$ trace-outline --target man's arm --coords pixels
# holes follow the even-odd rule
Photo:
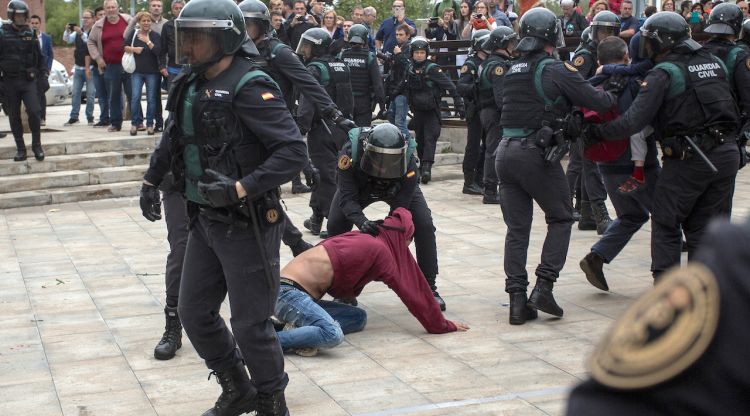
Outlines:
[[[46,65],[47,73],[51,72],[52,67],[54,58],[54,51],[52,47],[52,40],[50,35],[43,33],[43,37],[45,46],[45,51]]]
[[[98,63],[102,58],[100,51],[98,49],[98,41],[101,37],[101,33],[102,27],[95,24],[90,31],[89,36],[87,42],[87,47],[92,60]]]
[[[149,167],[144,176],[144,181],[158,187],[169,170],[171,163],[170,140],[169,136],[171,129],[165,129],[159,142],[150,157]],[[164,126],[171,126],[171,114],[166,121]]]
[[[337,179],[337,193],[339,196],[339,206],[346,218],[359,228],[367,219],[363,212],[362,207],[359,202],[359,188],[356,181],[355,174],[356,169],[352,163],[347,164],[339,164]],[[339,153],[339,159],[346,157],[351,157],[351,143],[346,142]]]
[[[455,87],[459,95],[467,99],[473,100],[474,98],[476,69],[467,61],[461,69],[460,76]]]
[[[368,70],[371,83],[374,93],[375,102],[380,106],[380,110],[385,110],[385,94],[382,74],[375,58],[373,61],[369,66]]]
[[[602,138],[615,137],[623,137],[632,135],[642,130],[645,126],[649,125],[657,113],[665,98],[670,84],[670,79],[666,72],[661,70],[652,70],[645,79],[637,96],[627,111],[615,120],[610,122],[599,125],[598,130]]]
[[[557,62],[546,66],[542,75],[544,91],[547,97],[555,97],[559,94],[563,95],[574,105],[589,108],[595,111],[606,111],[617,104],[617,97],[607,92],[595,89],[592,85],[581,77],[580,73],[575,70],[569,63],[565,64]]]
[[[282,93],[272,81],[256,78],[247,83],[239,92],[235,98],[234,104],[238,116],[246,127],[250,129],[260,140],[263,146],[270,154],[268,158],[251,173],[239,180],[249,199],[253,200],[268,191],[291,180],[296,174],[300,172],[307,160],[307,151],[306,146],[282,97]]]
[[[331,108],[335,108],[336,106],[326,92],[319,82],[319,74],[317,80],[288,46],[281,46],[276,52],[276,57],[271,61],[271,65],[275,66],[279,73],[288,78],[297,90],[301,92],[307,102],[312,103],[317,110],[322,114],[326,114]]]
[[[455,84],[451,81],[449,77],[444,73],[440,67],[436,65],[430,71],[428,75],[433,81],[437,83],[439,89],[448,91],[451,96],[456,96],[458,95]]]
[[[503,106],[504,88],[504,75],[507,69],[502,63],[495,65],[494,67],[485,69],[490,71],[489,76],[490,80],[492,84],[494,101],[499,111],[502,111]],[[497,68],[502,68],[500,67],[504,68],[503,73],[499,75],[497,73]]]
[[[303,93],[299,98],[298,114],[297,121],[298,125],[307,130],[311,128],[316,112],[315,102],[309,102],[307,95]],[[313,66],[306,67],[306,69],[312,78],[319,84],[321,77],[318,67]]]
[[[585,79],[594,73],[596,66],[596,62],[594,62],[593,56],[588,53],[583,53],[575,55],[571,59],[572,64],[576,67],[581,76]]]
[[[737,103],[741,111],[745,116],[745,121],[750,120],[750,52],[743,54],[739,54],[741,58],[736,61],[733,78],[735,90],[738,91]]]
[[[413,199],[418,186],[419,176],[417,173],[418,169],[416,159],[412,156],[407,168],[407,173],[405,177],[401,182],[399,191],[390,202],[391,209],[395,209],[401,207],[408,209]]]

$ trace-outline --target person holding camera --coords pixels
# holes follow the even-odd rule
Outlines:
[[[292,50],[296,50],[302,36],[308,29],[318,27],[319,23],[314,16],[309,13],[304,0],[298,0],[294,2],[293,12],[287,19],[284,25]]]
[[[83,28],[75,23],[71,23],[67,26],[62,38],[66,43],[75,45],[74,54],[74,67],[72,101],[72,106],[69,119],[64,125],[69,126],[79,123],[79,115],[81,103],[81,95],[84,84],[86,87],[86,107],[85,111],[89,127],[94,125],[94,109],[96,89],[91,70],[91,60],[86,43],[88,38],[88,33],[93,25],[94,21],[94,11],[87,9],[82,12]]]
[[[476,30],[486,29],[490,31],[494,30],[497,26],[494,18],[488,14],[489,8],[487,2],[484,0],[478,0],[474,6],[474,14],[473,14],[469,24],[465,26],[461,34],[462,39],[469,39]]]

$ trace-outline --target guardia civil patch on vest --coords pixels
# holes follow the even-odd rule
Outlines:
[[[568,62],[564,62],[564,64],[565,68],[572,72],[578,72],[578,69],[574,66],[572,65]]]
[[[347,170],[351,167],[352,163],[352,160],[350,156],[346,155],[342,155],[339,159],[338,164],[338,168],[341,170]]]
[[[719,287],[713,274],[707,267],[699,264],[691,264],[686,267],[668,272],[653,289],[638,299],[617,321],[591,356],[589,366],[592,377],[604,385],[619,389],[638,389],[651,387],[681,374],[703,355],[714,336],[719,319],[720,301]]]
[[[503,75],[504,71],[504,68],[500,65],[498,65],[495,69],[494,73],[495,73],[496,76],[500,76]]]
[[[585,61],[585,58],[582,56],[577,56],[573,61],[573,65],[577,67],[579,67],[583,65]]]
[[[517,62],[512,65],[509,71],[509,74],[523,73],[527,73],[531,70],[530,69],[528,62]]]

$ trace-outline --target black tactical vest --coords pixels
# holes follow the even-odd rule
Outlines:
[[[369,74],[369,67],[374,64],[374,55],[368,49],[356,48],[350,48],[344,50],[340,53],[338,58],[347,64],[349,68],[351,84],[354,97],[370,98],[372,94],[371,82]]]
[[[480,65],[476,82],[478,87],[479,102],[480,108],[487,108],[496,107],[493,88],[492,76],[503,76],[510,67],[511,61],[506,57],[500,55],[492,54]]]
[[[728,72],[728,79],[733,90],[735,90],[735,86],[733,80],[733,74],[735,66],[739,62],[743,62],[748,55],[750,55],[750,51],[743,45],[720,39],[713,39],[702,46],[705,47],[703,48],[723,61]],[[736,98],[737,96],[737,91],[734,91]]]
[[[28,70],[32,70],[36,69],[41,58],[38,46],[38,40],[29,26],[23,26],[19,30],[15,30],[11,24],[2,24],[1,35],[2,50],[0,50],[0,69],[7,78],[25,78]]]
[[[306,66],[314,66],[320,71],[320,83],[342,113],[350,117],[353,113],[353,98],[350,71],[346,64],[342,61],[330,56],[314,57]]]
[[[206,204],[197,192],[196,185],[205,170],[210,168],[234,179],[239,179],[249,174],[265,161],[269,153],[256,135],[241,122],[233,106],[233,102],[238,86],[252,79],[256,82],[274,86],[273,80],[247,59],[235,57],[230,67],[216,78],[200,83],[194,75],[177,78],[166,109],[175,114],[175,132],[169,135],[175,139],[170,141],[170,150],[173,156],[172,169],[176,182],[184,181],[186,195],[191,201]]]
[[[441,91],[437,89],[435,83],[429,78],[428,74],[431,69],[438,65],[431,62],[427,62],[420,65],[412,63],[408,69],[406,76],[407,77],[408,99],[409,105],[411,109],[419,111],[429,111],[437,109]]]
[[[564,103],[554,104],[550,98],[543,95],[541,79],[542,66],[553,63],[554,59],[543,52],[535,52],[513,62],[505,74],[503,92],[503,110],[501,116],[501,124],[504,129],[524,129],[535,131],[546,125],[551,127],[557,115],[564,116]],[[562,98],[557,101],[567,101]]]
[[[666,71],[670,77],[670,85],[667,97],[657,116],[658,123],[656,125],[662,138],[685,135],[708,134],[711,127],[723,132],[735,132],[738,124],[738,112],[727,77],[724,65],[718,58],[702,49],[695,53],[689,54],[672,54],[654,68]]]

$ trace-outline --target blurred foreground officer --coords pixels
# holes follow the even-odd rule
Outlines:
[[[503,135],[496,157],[496,167],[500,183],[501,206],[507,229],[504,258],[504,267],[506,275],[506,292],[510,294],[510,324],[521,325],[528,319],[535,319],[537,309],[561,318],[563,311],[556,303],[552,293],[553,285],[565,263],[573,220],[568,186],[560,161],[569,147],[569,140],[578,137],[580,129],[580,118],[571,115],[573,104],[603,111],[613,106],[617,99],[610,93],[596,90],[581,77],[573,65],[554,60],[551,56],[557,47],[564,45],[564,39],[559,22],[551,11],[543,8],[534,8],[525,13],[521,19],[520,33],[522,38],[516,48],[521,55],[511,66],[504,78],[503,106],[500,110]],[[536,270],[536,285],[527,302],[526,293],[528,282],[526,267],[534,200],[544,212],[548,230],[541,256],[541,261]]]
[[[597,142],[606,137],[627,137],[640,131],[650,123],[655,129],[663,151],[663,167],[656,185],[652,215],[652,237],[651,241],[652,269],[655,279],[667,269],[680,263],[682,244],[681,230],[686,236],[689,259],[693,255],[709,221],[713,216],[730,216],[736,175],[739,165],[737,134],[739,119],[725,65],[691,38],[688,24],[679,14],[672,12],[660,12],[650,16],[641,28],[640,56],[649,57],[657,64],[644,79],[639,93],[627,112],[614,121],[589,127],[586,137],[587,142]]]
[[[185,190],[191,224],[180,287],[178,310],[182,324],[193,345],[222,386],[222,393],[213,408],[203,415],[237,415],[256,410],[258,415],[287,415],[284,390],[288,382],[281,350],[269,317],[273,313],[279,286],[279,251],[282,216],[276,192],[277,187],[288,181],[302,168],[306,155],[304,143],[275,83],[244,57],[258,55],[254,45],[247,39],[242,11],[232,0],[191,0],[175,22],[177,61],[187,67],[175,80],[167,106],[171,118],[145,177],[146,186],[153,184],[170,167],[177,183]],[[233,333],[227,327],[219,313],[222,302],[229,293]],[[252,380],[248,377],[243,360],[251,372]]]
[[[363,213],[364,208],[377,201],[383,201],[389,205],[391,214],[398,207],[406,208],[411,212],[415,228],[414,236],[417,261],[441,309],[445,311],[445,303],[437,292],[436,281],[438,266],[435,231],[430,210],[419,186],[419,176],[417,172],[417,159],[413,153],[417,145],[414,139],[407,140],[397,127],[387,122],[371,128],[358,128],[349,132],[349,140],[343,147],[339,156],[337,190],[332,204],[328,225],[329,236],[335,236],[350,231],[354,224],[362,232],[376,236],[379,231],[376,222],[369,219]]]
[[[47,69],[40,48],[39,42],[28,23],[29,17],[29,7],[21,0],[12,0],[7,7],[7,15],[10,23],[3,24],[0,28],[0,87],[3,91],[4,99],[3,103],[9,118],[9,123],[18,149],[13,161],[24,161],[27,157],[27,151],[23,136],[23,128],[21,120],[21,102],[25,103],[28,121],[32,136],[32,150],[36,159],[41,162],[45,157],[41,145],[40,116],[40,106],[37,88],[39,77],[47,78]]]
[[[723,221],[715,221],[708,229],[699,249],[687,267],[671,271],[651,290],[634,303],[611,328],[589,360],[591,379],[582,383],[571,392],[567,412],[571,416],[607,415],[616,416],[715,415],[750,415],[750,374],[746,351],[750,340],[746,322],[750,317],[750,281],[746,278],[750,263],[750,224],[732,225]]]

